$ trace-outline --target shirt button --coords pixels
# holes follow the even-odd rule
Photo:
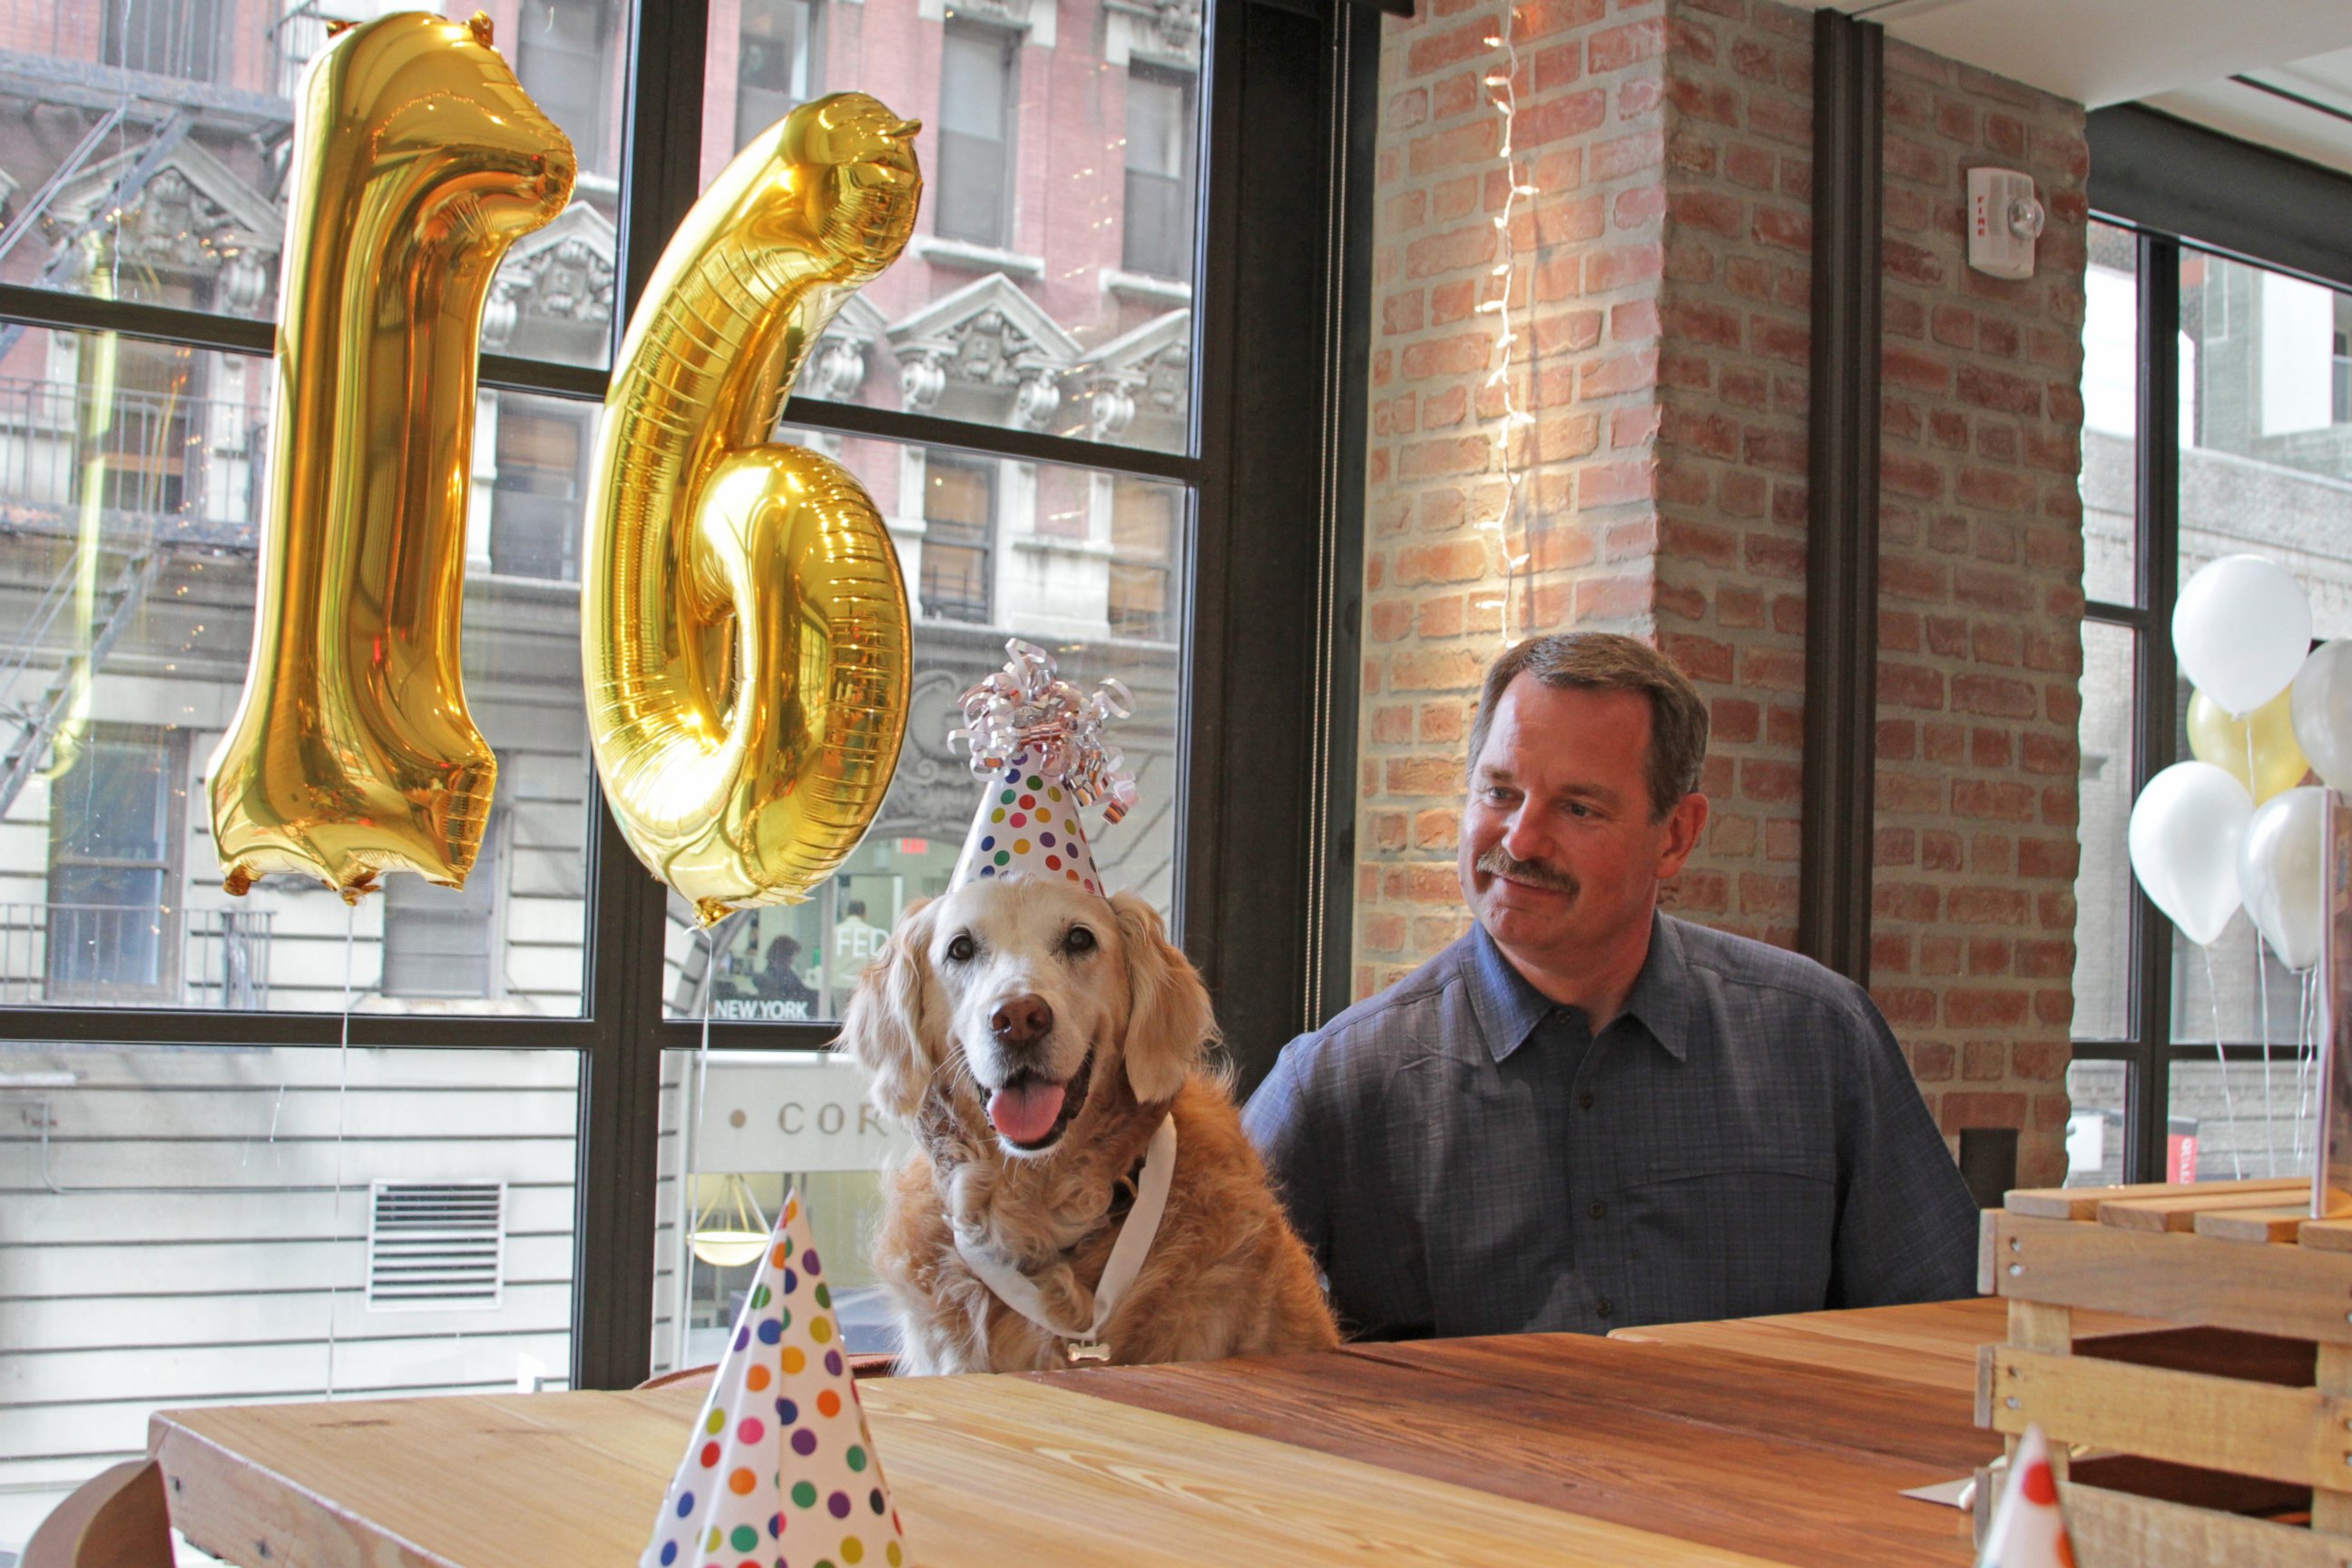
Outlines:
[[[1595,1101],[1595,1096],[1591,1091],[1586,1090],[1580,1094],[1578,1102],[1581,1110],[1591,1110]]]
[[[1597,1317],[1604,1320],[1612,1316],[1613,1307],[1612,1302],[1607,1297],[1598,1299],[1594,1304],[1594,1311]]]
[[[1595,1201],[1590,1205],[1590,1213],[1591,1217],[1598,1219],[1604,1217],[1607,1211],[1606,1202]]]

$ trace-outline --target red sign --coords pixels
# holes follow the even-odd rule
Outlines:
[[[901,855],[920,856],[928,854],[929,847],[929,839],[917,837],[902,837],[898,840],[897,848]]]

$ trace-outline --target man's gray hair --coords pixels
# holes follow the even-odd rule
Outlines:
[[[1535,637],[1519,642],[1500,656],[1487,672],[1469,737],[1468,765],[1474,773],[1502,695],[1516,678],[1525,672],[1551,689],[1635,692],[1648,698],[1652,721],[1646,773],[1654,819],[1663,819],[1684,796],[1698,790],[1710,728],[1706,703],[1686,676],[1661,652],[1637,638],[1614,633],[1572,632]]]

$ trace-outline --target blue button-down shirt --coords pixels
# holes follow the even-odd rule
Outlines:
[[[1977,1212],[1886,1025],[1862,989],[1810,961],[1765,944],[1657,916],[1647,959],[1621,1016],[1593,1038],[1582,1016],[1538,994],[1477,927],[1410,977],[1288,1045],[1244,1114],[1297,1226],[1321,1263],[1344,1326],[1366,1338],[1573,1331],[1947,1299],[1973,1294]]]

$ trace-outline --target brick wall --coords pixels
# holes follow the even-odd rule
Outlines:
[[[1966,1126],[2021,1126],[2020,1179],[2032,1185],[2063,1181],[2076,864],[2082,544],[2079,470],[2087,156],[2081,106],[1890,41],[1886,54],[1880,667],[1873,984],[1948,1133]],[[1990,163],[2031,173],[2050,214],[2032,280],[2003,282],[1966,268],[1963,224],[1967,167]]]
[[[1650,635],[1697,680],[1714,716],[1709,836],[1665,901],[1692,919],[1786,943],[1795,931],[1801,748],[1811,224],[1811,15],[1765,0],[1529,0],[1518,6],[1518,152],[1538,191],[1514,228],[1517,403],[1536,416],[1516,449],[1525,468],[1510,635],[1580,624]],[[2021,1173],[2038,1182],[2063,1167],[2080,593],[2077,452],[2084,163],[2080,108],[1889,43],[1882,773],[1874,986],[1946,1126],[2025,1125]],[[1355,979],[1359,995],[1390,983],[1464,929],[1454,862],[1465,723],[1482,668],[1506,640],[1497,602],[1507,548],[1493,528],[1506,493],[1493,443],[1493,296],[1504,178],[1481,77],[1496,66],[1500,5],[1425,0],[1418,16],[1388,24],[1378,174]],[[2032,172],[2053,210],[2038,280],[2002,285],[1961,266],[1966,165],[1988,161]]]

